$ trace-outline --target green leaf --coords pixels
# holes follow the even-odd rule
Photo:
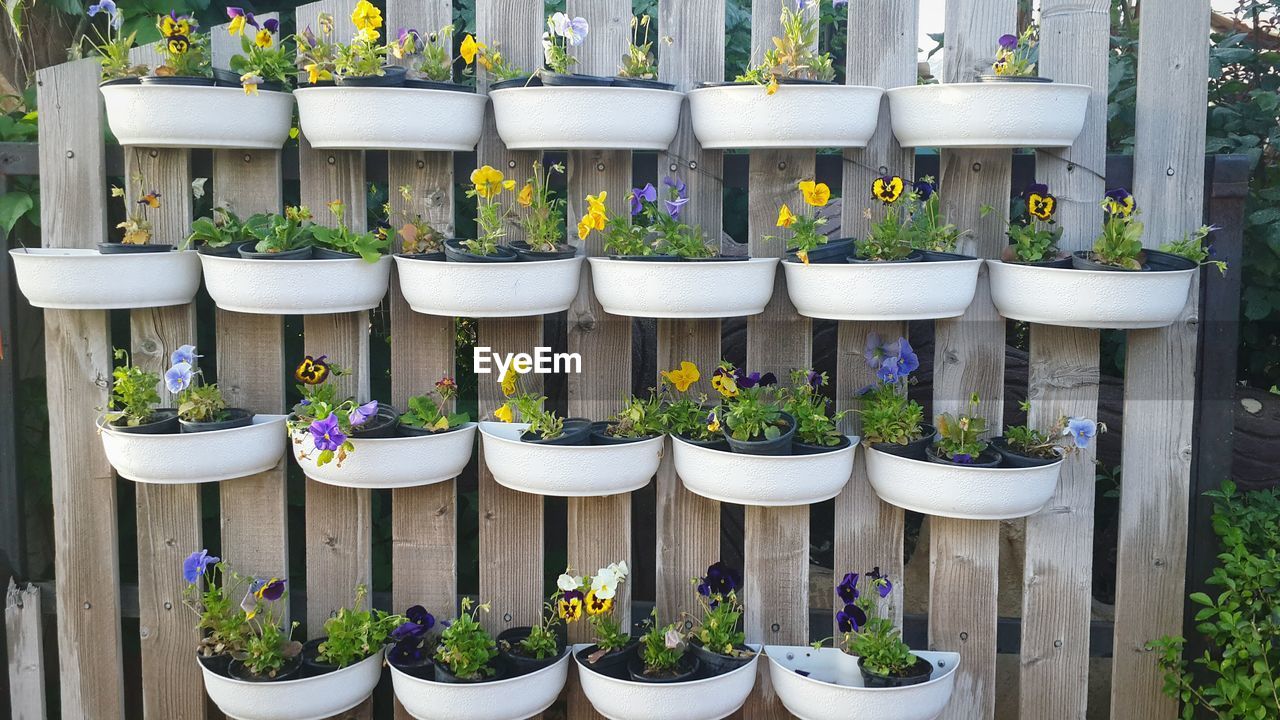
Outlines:
[[[20,218],[35,206],[34,198],[28,192],[14,191],[0,195],[0,228],[5,236],[9,234]]]
[[[1206,593],[1200,592],[1194,592],[1189,595],[1189,600],[1194,603],[1207,606],[1213,606],[1213,601]]]

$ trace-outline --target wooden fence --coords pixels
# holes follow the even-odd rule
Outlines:
[[[196,638],[181,600],[180,560],[203,545],[198,487],[137,485],[138,592],[143,688],[141,707],[125,707],[115,480],[90,422],[107,398],[113,346],[108,312],[48,310],[44,312],[53,474],[61,709],[63,718],[203,719],[208,712],[192,650]],[[1127,720],[1175,716],[1145,642],[1182,629],[1197,306],[1170,328],[1129,332],[1111,716]],[[1091,452],[1070,459],[1050,505],[1027,520],[1019,699],[1022,718],[1085,718],[1088,683],[1094,470]],[[1165,0],[1143,6],[1133,183],[1151,238],[1172,237],[1200,224],[1209,9],[1206,0]],[[543,500],[498,485],[479,462],[479,595],[494,606],[486,620],[494,629],[535,620],[544,594],[544,536],[564,537],[570,563],[580,569],[633,557],[631,496],[568,499],[567,528],[545,527]],[[946,718],[990,718],[995,705],[999,522],[931,519],[928,649],[958,651],[964,657]],[[1104,189],[1109,4],[1104,0],[1042,0],[1042,74],[1093,87],[1085,130],[1069,150],[1038,152],[1037,173],[1058,195],[1066,249],[1086,248],[1101,226],[1096,204]],[[86,59],[38,73],[44,242],[55,247],[92,247],[107,235],[105,152],[95,63]],[[809,508],[745,509],[744,547],[748,640],[798,645],[831,629],[810,626]],[[387,152],[386,178],[365,178],[365,152],[313,150],[302,137],[298,152],[300,199],[328,223],[327,202],[340,198],[357,229],[365,222],[368,180],[415,189],[408,207],[392,192],[392,204],[452,230],[455,180],[449,152]],[[454,481],[392,492],[392,607],[420,603],[448,615],[458,595],[457,488]],[[305,482],[305,624],[312,629],[371,577],[372,493]],[[955,411],[977,390],[988,422],[1002,422],[1005,326],[989,300],[984,273],[976,299],[963,318],[935,322],[934,412]],[[720,555],[721,507],[682,488],[667,454],[656,478],[656,548],[640,547],[656,568],[656,605],[665,616],[689,606],[689,580]],[[219,487],[221,554],[244,571],[273,577],[289,574],[284,461],[275,469]],[[585,372],[567,379],[569,414],[602,418],[631,386],[632,324],[603,314],[586,277],[567,318],[567,349],[582,354]],[[286,369],[284,317],[216,313],[217,376],[231,404],[263,412],[284,411]],[[1032,421],[1096,413],[1099,346],[1097,331],[1032,326],[1029,392]],[[916,83],[917,8],[913,0],[849,0],[847,83],[896,87]],[[939,174],[948,220],[972,231],[963,250],[995,258],[1005,241],[1000,213],[980,217],[981,205],[1004,207],[1011,193],[1011,152],[955,149],[941,153]],[[725,0],[659,0],[660,76],[684,89],[725,76]],[[859,462],[834,511],[836,573],[878,566],[902,578],[904,511],[878,501]],[[454,322],[411,312],[392,281],[391,298],[391,403],[398,405],[454,368]],[[999,35],[1015,29],[1017,0],[948,0],[944,83],[967,80],[988,61]],[[778,207],[815,168],[814,151],[764,150],[750,153],[748,228],[752,255],[778,254],[780,244],[767,242]],[[746,366],[781,373],[811,364],[813,327],[790,306],[780,272],[771,304],[747,322]],[[284,202],[281,151],[215,151],[210,186],[215,200],[244,213],[280,210]],[[722,228],[724,154],[699,148],[685,112],[676,141],[658,160],[658,175],[679,174],[689,183],[689,217],[715,238]],[[126,166],[139,169],[167,200],[155,220],[157,237],[177,239],[191,221],[191,151],[126,147]],[[303,350],[356,368],[345,389],[366,399],[371,383],[368,313],[305,317]],[[542,2],[476,0],[476,33],[521,66],[541,63]],[[568,216],[577,218],[584,195],[608,190],[611,212],[622,213],[633,172],[631,152],[574,151],[568,154]],[[630,0],[567,0],[569,13],[586,16],[593,28],[577,65],[583,73],[612,74],[628,40]],[[172,349],[195,339],[197,308],[190,306],[131,311],[131,349],[135,360],[160,370]],[[656,366],[662,370],[688,359],[707,369],[721,357],[719,320],[662,320],[657,323]],[[889,128],[886,103],[877,135],[866,149],[845,151],[842,184],[847,198],[859,198],[874,176],[888,172],[911,176],[914,154],[898,147]],[[905,324],[839,323],[835,393],[841,410],[870,378],[861,356],[866,334],[905,335]],[[519,353],[543,344],[543,317],[478,321],[478,344]],[[453,20],[451,0],[387,0],[387,27],[437,28]],[[517,174],[537,156],[503,147],[489,115],[476,160]],[[779,0],[755,0],[751,54],[759,56],[777,30]],[[785,717],[763,673],[742,717]],[[350,0],[326,0],[298,8],[296,25],[316,27],[320,12],[348,16]],[[845,235],[867,230],[860,201],[843,203]],[[572,686],[566,691],[565,716],[584,719],[595,714]],[[498,386],[480,379],[481,412],[498,405]],[[369,702],[350,716],[369,716]]]

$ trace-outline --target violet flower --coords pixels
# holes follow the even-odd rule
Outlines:
[[[1069,418],[1067,422],[1067,426],[1064,430],[1062,434],[1071,436],[1077,448],[1083,449],[1088,446],[1090,442],[1097,434],[1097,425],[1095,421],[1087,418]]]
[[[193,377],[193,369],[190,363],[184,362],[178,362],[165,372],[164,376],[166,387],[170,393],[176,394],[181,392],[186,389],[191,385]]]
[[[313,421],[309,427],[315,447],[322,451],[337,451],[347,439],[340,429],[337,417],[331,413],[327,418]]]
[[[351,426],[356,427],[363,425],[372,417],[376,415],[378,411],[378,403],[375,399],[365,404],[355,408],[348,413],[348,419]]]
[[[886,598],[892,591],[893,586],[888,576],[881,573],[878,565],[867,574],[872,580],[872,585],[877,591],[881,598]]]
[[[936,191],[936,186],[932,183],[924,180],[920,180],[913,183],[913,190],[917,195],[921,201],[928,201]]]
[[[858,573],[847,573],[842,580],[836,587],[836,594],[845,604],[852,604],[859,596],[857,585],[859,577]]]
[[[1015,50],[1019,42],[1017,36],[1010,34],[1005,34],[1000,37],[998,42],[1000,47],[1006,50]]]
[[[845,605],[843,609],[836,614],[838,626],[841,632],[849,633],[858,631],[867,621],[867,617],[865,612],[855,604],[850,603]]]
[[[433,628],[435,624],[435,618],[422,605],[414,605],[406,610],[405,615],[408,620],[418,625],[422,626],[425,630],[429,630]]]
[[[196,583],[200,577],[206,572],[208,567],[219,562],[220,558],[209,555],[207,549],[202,549],[192,553],[184,560],[183,567],[183,576],[185,581],[190,584]]]
[[[171,353],[171,364],[176,364],[182,362],[195,366],[196,362],[196,358],[201,357],[195,353],[195,345],[182,345]]]
[[[630,197],[631,212],[632,216],[638,216],[643,210],[643,202],[656,202],[657,196],[656,188],[651,183],[647,183],[643,188],[633,188]]]

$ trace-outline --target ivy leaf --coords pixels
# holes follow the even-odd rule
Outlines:
[[[3,230],[3,235],[7,236],[21,217],[34,207],[35,203],[34,198],[26,192],[16,191],[0,195],[0,230]]]

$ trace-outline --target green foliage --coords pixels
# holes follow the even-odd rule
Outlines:
[[[114,424],[123,419],[125,426],[134,427],[148,420],[152,415],[152,409],[161,402],[157,389],[160,379],[156,373],[148,372],[130,363],[128,351],[116,348],[113,359],[124,362],[113,369],[110,409],[106,414],[106,419]]]
[[[1102,232],[1096,240],[1092,248],[1092,259],[1099,263],[1129,270],[1140,270],[1142,266],[1140,259],[1142,252],[1142,235],[1145,227],[1137,218],[1136,208],[1132,214],[1110,213],[1104,222]],[[1108,206],[1108,201],[1104,200],[1102,204],[1103,209]]]
[[[986,420],[977,415],[980,402],[978,394],[974,393],[970,396],[968,414],[957,417],[949,413],[944,413],[936,417],[935,422],[939,436],[936,444],[944,457],[955,460],[958,456],[968,456],[971,461],[976,459],[987,447],[987,443],[981,440],[980,436],[986,432]]]
[[[266,36],[251,38],[249,31],[241,35],[241,53],[232,56],[229,61],[229,68],[243,77],[256,78],[264,81],[275,82],[288,87],[296,75],[296,49],[286,45],[283,37],[278,43],[266,28],[257,31],[258,37],[266,32]],[[259,41],[270,42],[264,47]]]
[[[605,434],[619,438],[643,438],[665,433],[665,413],[660,396],[652,392],[646,397],[632,396],[627,399],[620,410],[610,420]]]
[[[788,2],[782,2],[780,22],[782,34],[772,38],[772,47],[767,49],[761,62],[754,64],[735,79],[740,82],[752,82],[767,86],[770,93],[776,92],[780,79],[800,79],[830,81],[836,78],[832,56],[829,52],[817,52],[822,0],[815,0],[806,7],[795,8]]]
[[[656,608],[647,622],[649,627],[640,638],[640,651],[645,673],[651,675],[669,674],[675,671],[681,659],[687,650],[687,646],[675,623],[659,627]]]
[[[181,419],[190,422],[211,422],[225,419],[227,405],[217,384],[193,384],[179,395],[178,414]]]
[[[744,608],[735,590],[730,590],[727,595],[716,593],[710,597],[698,593],[697,596],[702,616],[694,619],[695,625],[689,634],[694,638],[707,650],[724,655],[732,655],[740,651],[735,648],[745,643],[745,633],[741,627],[744,613]],[[700,582],[700,578],[694,578],[692,582],[696,585]]]
[[[368,587],[362,584],[357,587],[353,605],[349,608],[342,608],[324,622],[325,640],[318,645],[318,660],[343,668],[373,655],[383,647],[392,630],[405,621],[403,616],[364,607]]]
[[[245,242],[251,239],[245,224],[235,213],[224,207],[214,207],[211,216],[198,218],[193,223],[185,244],[185,248],[196,247],[222,248],[236,243]],[[255,223],[261,220],[255,217]]]
[[[1228,265],[1222,260],[1209,260],[1213,253],[1211,245],[1206,245],[1204,241],[1216,228],[1209,226],[1202,226],[1194,232],[1186,234],[1179,240],[1162,244],[1160,250],[1181,256],[1200,265],[1209,265],[1215,267],[1220,273],[1225,274]]]
[[[539,160],[533,163],[533,175],[517,195],[517,204],[524,208],[524,213],[515,223],[524,230],[526,243],[535,251],[551,252],[567,247],[564,242],[565,228],[565,200],[561,197],[553,197],[550,190],[550,177],[551,173],[564,174],[565,165],[558,163],[545,167]]]
[[[198,583],[187,584],[183,590],[183,603],[198,616],[196,627],[201,636],[198,652],[206,657],[233,653],[244,649],[249,635],[249,629],[247,616],[238,599],[248,586],[247,580],[230,570],[225,563],[220,562],[207,569],[203,577],[205,584],[202,589]]]
[[[555,629],[561,622],[551,603],[544,603],[542,617],[539,623],[531,628],[529,634],[519,642],[520,648],[526,656],[537,659],[546,659],[557,655],[560,649],[560,642]]]
[[[345,221],[345,207],[343,202],[334,200],[328,204],[328,208],[338,221],[337,228],[318,225],[312,226],[311,231],[316,246],[342,252],[357,254],[367,263],[376,263],[390,247],[390,240],[377,232],[358,232],[351,229]]]
[[[447,410],[456,394],[456,386],[451,378],[445,378],[436,383],[437,392],[410,397],[407,402],[408,410],[399,417],[399,423],[407,426],[428,429],[437,432],[457,427],[470,421],[470,417],[467,413],[449,412]]]
[[[445,666],[456,677],[466,680],[474,680],[492,676],[495,670],[489,664],[497,655],[496,643],[475,618],[480,611],[490,611],[487,603],[476,606],[470,598],[464,597],[461,602],[461,611],[458,617],[442,631],[439,645],[436,651],[435,660]]]
[[[842,637],[846,652],[861,658],[864,669],[883,675],[900,676],[915,664],[916,657],[901,637],[901,632],[893,623],[891,603],[881,603],[881,588],[885,589],[885,597],[890,597],[888,590],[890,586],[887,577],[879,576],[877,569],[862,576],[864,587],[852,604],[865,613],[865,623],[842,633]],[[846,605],[845,613],[851,609]]]
[[[861,418],[863,441],[869,443],[888,443],[905,445],[924,436],[920,427],[924,417],[923,406],[907,397],[904,384],[899,383],[880,383],[862,395],[857,412]]]
[[[631,19],[632,36],[626,54],[622,57],[618,77],[657,80],[657,61],[652,50],[653,43],[649,37],[652,20],[650,15],[644,14]]]
[[[820,388],[828,384],[827,374],[804,370],[794,370],[791,375],[791,384],[784,394],[783,409],[797,420],[796,439],[807,444],[833,447],[839,444],[843,436],[839,429],[839,424],[850,411],[837,412],[833,416],[826,414],[830,401],[819,392]]]
[[[254,241],[254,251],[262,253],[276,253],[306,247],[313,243],[315,226],[310,223],[312,216],[310,210],[306,206],[296,207],[291,206],[286,208],[284,215],[256,214],[245,221],[244,230],[249,239]]]

